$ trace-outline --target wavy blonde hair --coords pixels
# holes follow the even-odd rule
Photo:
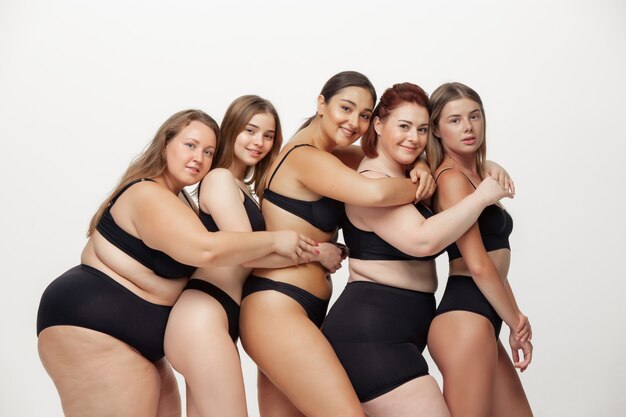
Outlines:
[[[441,139],[434,135],[437,130],[443,108],[448,102],[462,98],[466,98],[479,104],[483,119],[484,127],[482,143],[479,148],[476,157],[476,166],[478,174],[482,179],[484,176],[484,162],[486,158],[486,122],[485,113],[482,101],[478,93],[469,87],[461,83],[455,82],[444,84],[437,88],[432,94],[430,98],[430,106],[431,110],[428,142],[426,151],[428,163],[433,174],[443,161],[444,155],[443,147],[441,143]]]
[[[215,134],[219,145],[219,127],[216,121],[201,110],[190,109],[178,112],[173,115],[164,122],[157,131],[153,139],[142,152],[131,163],[116,186],[106,199],[105,199],[91,219],[87,233],[88,237],[92,235],[96,227],[108,205],[115,195],[120,192],[123,187],[130,182],[136,179],[143,178],[154,178],[163,174],[167,168],[165,149],[168,142],[193,121],[201,122],[211,129]]]

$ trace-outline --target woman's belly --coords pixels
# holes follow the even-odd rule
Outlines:
[[[350,274],[349,281],[368,281],[395,287],[417,291],[433,293],[436,291],[438,283],[437,281],[436,266],[434,261],[421,261],[417,260],[403,261],[379,260],[364,260],[349,258],[349,270]]]

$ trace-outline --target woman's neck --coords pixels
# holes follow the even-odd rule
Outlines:
[[[308,126],[298,132],[294,137],[298,142],[310,144],[321,150],[328,152],[332,152],[337,145],[333,139],[328,137],[322,130],[319,117],[315,117]]]
[[[242,181],[244,180],[245,176],[248,166],[245,165],[242,161],[235,159],[234,159],[230,166],[229,165],[228,169],[233,175],[237,180]]]
[[[365,157],[359,167],[359,171],[366,169],[383,173],[392,177],[405,177],[405,166],[387,155],[379,149],[377,151],[378,155],[373,158]]]
[[[477,170],[476,161],[476,154],[474,153],[466,155],[456,154],[452,152],[445,152],[444,161],[445,164],[446,159],[454,164],[458,168],[464,171],[469,173],[478,174]]]

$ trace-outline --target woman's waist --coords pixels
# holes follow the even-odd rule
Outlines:
[[[287,283],[303,289],[320,298],[325,300],[329,299],[332,293],[332,282],[328,273],[319,263],[309,263],[295,266],[277,269],[258,268],[253,271],[253,275],[274,280],[274,281]]]
[[[152,303],[162,305],[171,306],[176,302],[188,280],[184,277],[172,279],[166,279],[155,274],[150,270],[139,264],[135,265],[122,263],[122,265],[109,265],[93,254],[84,254],[81,258],[81,263],[91,267],[103,273],[141,298]]]
[[[241,299],[242,289],[244,283],[252,270],[250,268],[246,268],[239,266],[226,266],[228,267],[198,268],[189,279],[196,280],[201,280],[210,283],[226,293],[234,300],[239,303]]]
[[[438,283],[436,271],[436,266],[434,261],[398,261],[362,260],[349,258],[349,282],[364,281],[410,290],[432,293],[436,291]]]
[[[497,271],[500,277],[503,279],[507,277],[511,259],[510,255],[512,253],[507,249],[500,249],[486,253],[490,259]],[[449,276],[457,275],[466,276],[471,276],[473,275],[464,258],[458,258],[449,262]]]

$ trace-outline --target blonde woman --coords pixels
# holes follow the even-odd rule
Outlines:
[[[178,390],[170,365],[163,359],[163,339],[169,312],[196,266],[234,265],[263,257],[273,252],[288,256],[295,263],[308,252],[314,252],[314,242],[294,232],[260,233],[207,232],[192,208],[178,197],[184,187],[198,182],[209,171],[219,134],[218,126],[212,118],[199,110],[186,110],[172,115],[160,128],[144,152],[131,164],[114,190],[92,218],[88,232],[88,240],[81,256],[81,265],[71,269],[51,283],[42,295],[37,318],[38,345],[41,361],[55,384],[66,416],[160,416],[181,414]]]
[[[484,209],[472,227],[447,249],[449,260],[449,275],[446,289],[431,326],[428,338],[429,351],[443,375],[445,399],[452,416],[515,416],[531,416],[532,412],[515,368],[525,371],[532,359],[531,328],[526,316],[520,311],[507,278],[511,256],[509,237],[513,227],[511,215],[499,204],[493,204]],[[486,154],[485,125],[485,114],[481,98],[474,90],[460,83],[448,83],[439,87],[431,96],[431,125],[428,158],[438,184],[434,206],[436,211],[446,210],[473,192],[484,176],[484,162]],[[498,337],[503,320],[510,329],[509,341],[514,362],[509,357]]]

